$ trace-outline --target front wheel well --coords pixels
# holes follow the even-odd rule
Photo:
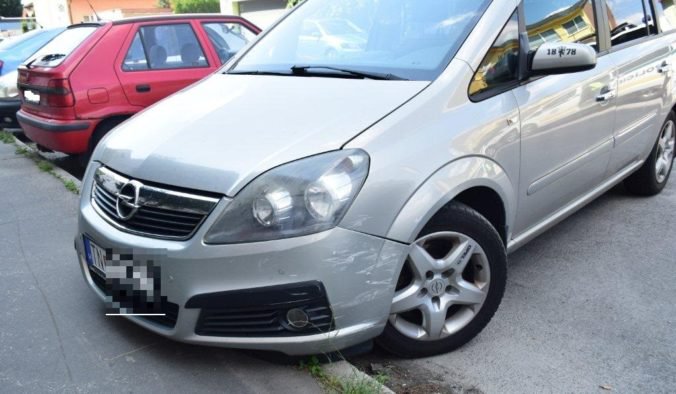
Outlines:
[[[499,234],[504,244],[507,244],[507,236],[506,214],[504,204],[499,194],[491,188],[485,187],[475,187],[464,191],[456,196],[453,200],[446,205],[456,202],[461,202],[479,213],[489,221]],[[433,220],[443,209],[443,208],[433,216]]]
[[[112,129],[118,125],[131,117],[131,115],[116,115],[104,119],[98,123],[91,136],[90,137],[89,142],[90,154],[101,139]]]

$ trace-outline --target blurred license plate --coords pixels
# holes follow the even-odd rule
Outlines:
[[[106,270],[106,251],[102,248],[97,245],[92,241],[86,237],[84,237],[84,242],[86,258],[88,265],[96,269],[105,276]]]
[[[40,104],[40,94],[29,90],[25,90],[27,91],[24,91],[24,99],[28,102],[36,104]]]

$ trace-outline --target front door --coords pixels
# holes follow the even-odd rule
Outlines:
[[[611,57],[600,55],[595,69],[588,71],[563,75],[548,76],[532,80],[513,90],[521,112],[522,138],[521,179],[519,189],[519,210],[513,233],[519,235],[599,185],[604,180],[613,146],[613,136],[616,82],[615,67]],[[523,4],[530,51],[537,49],[544,42],[580,42],[599,48],[598,31],[595,4],[590,0],[524,0]]]

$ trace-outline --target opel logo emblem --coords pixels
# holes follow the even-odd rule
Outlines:
[[[446,283],[441,279],[437,279],[433,281],[432,281],[429,286],[429,290],[432,295],[437,296],[441,295],[445,291],[446,285]]]
[[[116,203],[116,212],[120,219],[124,221],[131,219],[135,215],[139,208],[139,198],[140,190],[144,185],[140,182],[133,180],[123,185],[119,190]]]

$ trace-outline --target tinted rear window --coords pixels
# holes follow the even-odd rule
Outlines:
[[[55,67],[59,65],[88,37],[99,27],[96,26],[84,26],[69,29],[60,34],[31,57],[31,61],[35,60],[32,65],[42,67]]]

